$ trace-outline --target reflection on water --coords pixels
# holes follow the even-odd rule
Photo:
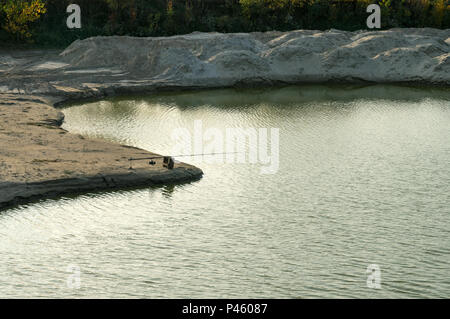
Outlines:
[[[450,297],[450,143],[450,92],[443,90],[374,86],[361,88],[309,86],[264,90],[220,90],[117,99],[85,104],[66,109],[65,128],[72,132],[104,138],[166,154],[172,149],[171,131],[179,127],[192,128],[195,120],[201,119],[205,128],[225,129],[231,127],[280,128],[280,169],[276,175],[260,175],[258,165],[197,163],[206,173],[202,180],[188,184],[132,191],[107,192],[57,200],[48,200],[6,211],[0,215],[0,283],[0,296],[115,297],[367,297]],[[380,290],[369,289],[366,284],[368,264],[380,265],[382,281]],[[81,289],[70,289],[66,287],[68,265],[78,265],[81,271]]]

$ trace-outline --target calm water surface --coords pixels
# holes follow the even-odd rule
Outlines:
[[[219,90],[116,99],[74,106],[64,110],[66,117],[64,128],[74,133],[103,138],[165,154],[170,153],[174,145],[171,134],[178,126],[193,130],[194,121],[202,119],[204,129],[216,128],[224,132],[226,128],[280,128],[280,166],[277,174],[261,176],[259,164],[223,164],[193,163],[202,168],[205,174],[202,180],[188,184],[138,190],[110,192],[44,201],[0,212],[0,297],[146,297],[150,298],[207,297],[270,297],[299,298],[324,297],[379,298],[450,297],[450,91],[379,86],[360,88],[312,86],[264,90]],[[368,289],[366,270],[369,264],[377,264],[381,270],[381,289]],[[69,264],[80,268],[81,284],[79,289],[68,288]]]

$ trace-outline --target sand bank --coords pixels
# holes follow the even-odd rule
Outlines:
[[[195,180],[202,176],[202,171],[198,168],[182,163],[177,164],[173,170],[162,167],[162,160],[157,160],[156,166],[151,166],[145,161],[134,162],[132,171],[128,161],[128,157],[146,157],[154,154],[141,149],[94,139],[87,139],[82,136],[69,133],[60,127],[64,115],[53,107],[49,101],[39,96],[0,94],[0,209],[38,199],[76,193],[92,191],[146,186]]]

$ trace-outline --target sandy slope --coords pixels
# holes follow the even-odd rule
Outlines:
[[[357,79],[376,82],[401,81],[444,83],[450,83],[450,30],[416,29],[398,29],[378,32],[347,32],[335,30],[324,32],[302,30],[284,33],[276,32],[241,34],[197,33],[184,36],[162,38],[101,37],[75,42],[60,55],[63,61],[76,68],[109,68],[118,72],[127,72],[157,79],[168,79],[182,83],[202,83],[206,80],[217,85],[230,85],[236,82],[258,78],[269,81],[299,81],[352,80]]]

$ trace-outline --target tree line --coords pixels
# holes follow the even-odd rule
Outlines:
[[[284,31],[298,29],[309,29],[324,30],[332,28],[351,31],[361,29],[367,29],[366,22],[368,15],[366,9],[369,4],[377,4],[381,6],[382,28],[403,27],[417,27],[450,28],[450,0],[0,0],[0,44],[5,43],[33,43],[37,45],[64,46],[76,40],[99,35],[163,36],[190,33],[194,31],[212,32],[246,32],[275,30]],[[66,25],[67,14],[66,7],[74,2],[81,7],[82,29],[68,29]]]

